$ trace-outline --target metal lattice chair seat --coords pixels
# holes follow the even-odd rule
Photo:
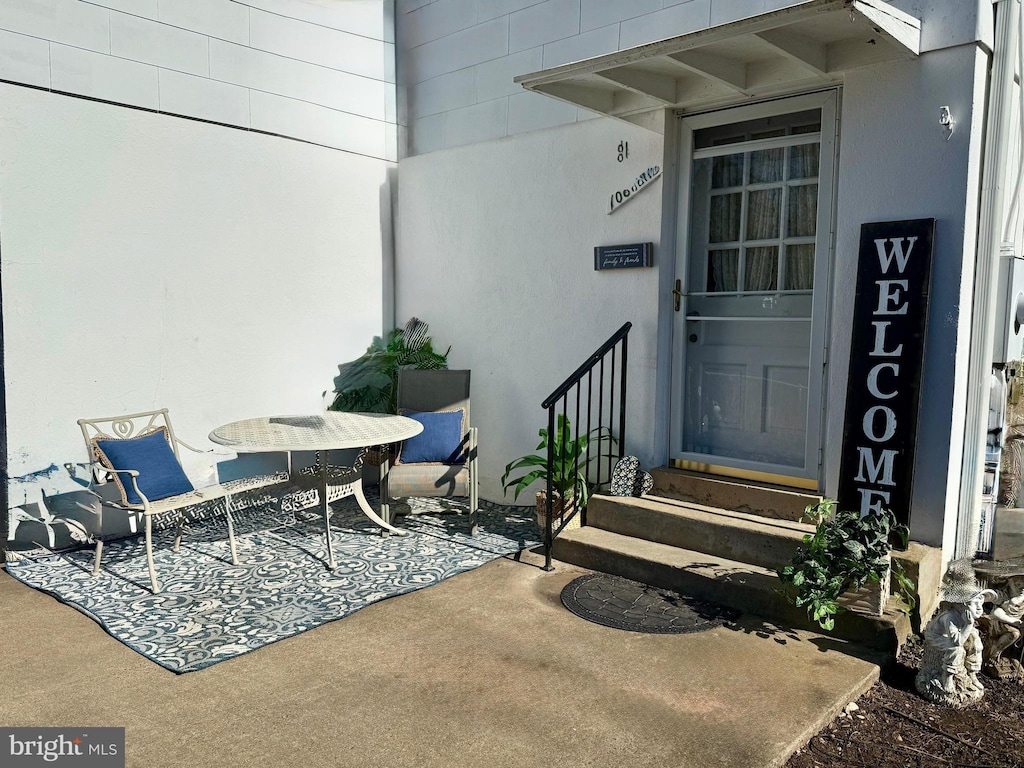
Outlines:
[[[470,496],[471,475],[468,467],[453,465],[417,464],[403,466],[402,471],[389,473],[389,493],[392,498],[398,498],[422,496]]]
[[[286,483],[289,475],[284,471],[274,474],[254,476],[196,489],[191,492],[164,499],[150,501],[148,515],[159,516],[168,512],[177,511],[231,497],[247,491],[263,489],[273,485]],[[121,504],[115,505],[137,511],[143,511],[141,506]]]

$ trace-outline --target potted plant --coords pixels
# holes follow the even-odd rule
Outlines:
[[[870,612],[881,615],[889,595],[890,573],[908,612],[914,605],[914,584],[905,574],[899,563],[891,558],[892,539],[897,539],[902,547],[906,546],[909,534],[907,526],[899,525],[891,511],[883,510],[862,516],[858,512],[837,510],[837,502],[831,498],[805,508],[805,516],[817,525],[814,534],[806,534],[791,564],[778,570],[781,581],[795,587],[795,595],[791,597],[796,606],[805,606],[809,617],[826,630],[833,630],[836,615],[853,606],[862,607],[866,591],[871,593],[867,601]]]
[[[550,478],[554,494],[552,505],[553,521],[560,521],[571,516],[578,508],[586,505],[590,491],[587,470],[591,461],[598,457],[590,454],[591,446],[605,440],[616,443],[607,427],[596,428],[573,439],[570,420],[564,414],[558,414],[553,437],[545,427],[539,430],[540,442],[536,449],[538,453],[523,456],[507,464],[501,481],[505,490],[514,489],[514,499],[518,500],[520,493],[535,482],[549,480],[547,457],[549,444],[553,444],[553,466]],[[547,493],[546,488],[536,493],[536,511],[538,524],[542,532],[546,531]],[[578,515],[569,522],[569,527],[579,527],[580,520]],[[516,470],[526,470],[524,474],[508,479]],[[553,522],[553,526],[557,528],[559,522]]]
[[[451,347],[441,355],[433,349],[432,340],[427,334],[428,325],[413,316],[403,328],[392,330],[385,339],[375,336],[367,352],[355,360],[339,365],[339,374],[334,380],[336,396],[328,409],[333,411],[396,413],[396,390],[398,370],[409,368],[427,370],[448,368],[447,359]]]
[[[427,333],[428,325],[413,316],[402,329],[393,329],[386,338],[374,337],[366,352],[355,360],[339,365],[339,374],[334,380],[335,396],[328,410],[350,412],[397,413],[397,379],[399,370],[409,368],[425,370],[447,369],[447,358],[451,347],[442,354],[436,352]],[[366,481],[376,483],[378,478],[376,468],[384,461],[380,449],[370,448],[366,453],[363,466],[367,467]]]

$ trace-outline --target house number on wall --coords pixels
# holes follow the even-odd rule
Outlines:
[[[623,162],[624,160],[628,158],[629,151],[628,148],[628,142],[620,141],[618,145],[617,152],[618,152],[617,159],[619,163]]]
[[[612,213],[647,186],[653,181],[660,176],[661,170],[659,166],[652,166],[647,169],[638,176],[630,187],[615,191],[610,196],[608,214]]]

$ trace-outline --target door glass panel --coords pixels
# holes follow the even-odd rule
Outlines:
[[[785,163],[785,148],[775,148],[777,149],[761,150],[750,153],[750,176],[749,180],[750,184],[777,182],[782,180]]]
[[[709,243],[736,242],[740,240],[741,215],[742,211],[742,191],[737,193],[716,195],[712,196],[710,202],[709,236],[708,237]]]
[[[738,275],[739,249],[726,249],[724,250],[713,250],[709,252],[708,274],[707,291],[712,292],[738,291]]]
[[[820,110],[814,109],[800,112],[753,119],[736,123],[709,127],[696,132],[694,136],[694,148],[699,149],[711,147],[721,147],[761,139],[820,132],[821,128]]]
[[[749,191],[748,196],[748,205],[746,239],[751,240],[778,239],[780,233],[780,215],[782,192],[781,187]]]
[[[751,291],[771,291],[777,289],[778,265],[778,246],[769,246],[767,247],[754,247],[746,249],[744,286]]]
[[[818,176],[819,166],[820,144],[814,143],[789,148],[789,165],[788,178],[795,179],[814,178]],[[820,132],[820,124],[795,127],[793,133],[797,134],[813,132]]]
[[[790,187],[788,199],[787,236],[792,237],[814,236],[816,231],[818,184],[805,184]]]
[[[716,189],[741,186],[743,182],[744,154],[735,154],[715,157],[713,161],[712,187]]]
[[[815,246],[812,242],[805,244],[795,244],[786,246],[785,282],[783,287],[787,290],[809,290],[813,288],[814,255]]]

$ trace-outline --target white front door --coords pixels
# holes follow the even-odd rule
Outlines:
[[[706,471],[745,476],[767,475],[807,487],[816,486],[820,473],[823,366],[825,361],[827,289],[830,265],[837,92],[831,91],[680,119],[680,200],[676,271],[678,296],[674,328],[672,458]]]

